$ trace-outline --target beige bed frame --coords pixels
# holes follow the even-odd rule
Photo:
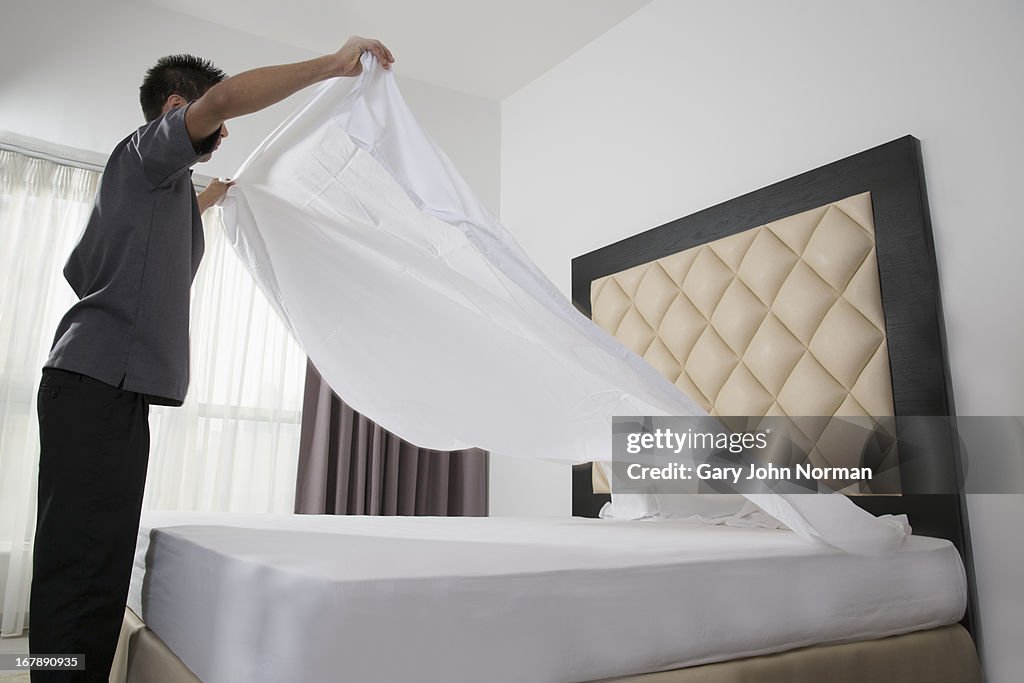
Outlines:
[[[894,683],[981,683],[981,671],[974,645],[968,633],[959,624],[876,640],[808,647],[781,653],[654,673],[606,679],[600,683],[861,683],[889,680]],[[202,683],[171,650],[131,610],[127,609],[109,683]],[[280,683],[312,683],[302,681]]]

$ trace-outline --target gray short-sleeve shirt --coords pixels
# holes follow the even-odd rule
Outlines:
[[[189,328],[190,288],[204,251],[203,227],[189,168],[203,155],[212,151],[220,131],[194,148],[185,125],[185,107],[180,107],[143,126],[116,146],[105,167],[90,218],[64,269],[64,275],[79,299],[61,319],[46,366],[81,373],[113,386],[148,395],[153,404],[181,405],[189,382]]]

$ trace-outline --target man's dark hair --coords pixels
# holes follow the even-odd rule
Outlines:
[[[228,76],[209,61],[186,54],[178,54],[161,58],[147,73],[140,89],[140,103],[147,122],[153,121],[161,115],[163,107],[168,97],[176,93],[190,103],[199,98],[210,88]]]

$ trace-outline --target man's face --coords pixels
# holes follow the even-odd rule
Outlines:
[[[223,139],[228,136],[228,130],[226,124],[222,123],[220,129],[218,138],[214,146],[213,151],[200,157],[198,161],[203,162],[209,161],[212,157],[213,153],[218,149]]]

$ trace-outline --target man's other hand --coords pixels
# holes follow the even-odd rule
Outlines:
[[[228,188],[234,185],[234,181],[229,180],[213,179],[199,195],[197,199],[201,213],[207,209],[217,204],[223,199],[227,192]]]

